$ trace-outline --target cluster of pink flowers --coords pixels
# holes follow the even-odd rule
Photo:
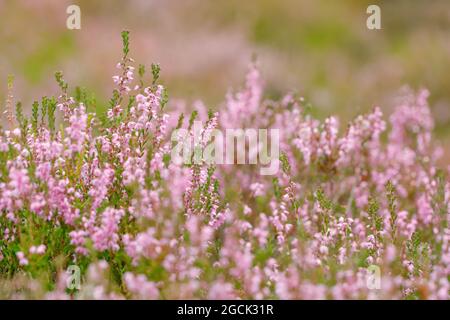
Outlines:
[[[244,88],[235,94],[229,93],[225,102],[215,113],[208,112],[203,104],[197,104],[199,117],[203,122],[201,148],[211,139],[210,132],[216,128],[280,128],[280,170],[275,176],[260,176],[256,165],[175,164],[170,158],[171,145],[170,134],[177,127],[185,128],[193,135],[192,119],[182,117],[177,105],[166,105],[164,87],[154,83],[150,86],[134,85],[134,69],[126,55],[118,66],[123,73],[113,78],[117,88],[105,118],[88,112],[86,102],[69,97],[64,89],[57,102],[63,113],[61,130],[55,130],[45,121],[44,106],[37,126],[17,120],[17,128],[1,129],[0,137],[0,282],[23,271],[53,270],[58,256],[64,265],[80,265],[84,278],[79,291],[64,288],[64,272],[62,268],[53,291],[45,294],[46,298],[134,298],[138,299],[189,298],[227,299],[364,299],[391,298],[448,299],[450,286],[450,170],[438,168],[437,161],[442,153],[432,140],[433,121],[427,102],[428,92],[408,93],[387,121],[379,107],[353,120],[344,131],[340,131],[338,118],[333,116],[320,121],[309,114],[304,101],[290,94],[278,101],[263,101],[264,87],[257,68],[252,64]],[[369,266],[379,267],[380,286],[373,288],[367,283]]]

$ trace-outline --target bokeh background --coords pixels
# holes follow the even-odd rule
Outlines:
[[[72,1],[0,0],[0,98],[3,106],[6,98],[8,73],[15,76],[14,96],[16,101],[21,100],[26,108],[36,98],[57,93],[53,73],[61,69],[70,85],[85,87],[95,96],[99,111],[106,107],[112,88],[112,76],[116,71],[115,66],[121,55],[120,30],[131,30],[131,55],[136,61],[149,67],[152,62],[160,63],[162,70],[162,81],[168,88],[171,100],[184,99],[190,104],[199,98],[209,107],[218,109],[227,91],[242,84],[248,63],[256,56],[265,81],[267,98],[276,98],[288,91],[296,91],[309,101],[318,117],[336,114],[346,121],[377,104],[387,113],[394,106],[395,98],[405,85],[415,89],[426,87],[431,91],[430,102],[436,121],[436,135],[443,143],[446,159],[450,158],[450,0],[401,0],[391,1],[337,0],[233,0],[219,1],[197,0],[136,0],[120,1],[98,0]],[[366,9],[369,4],[379,4],[382,15],[382,30],[374,31],[366,29]],[[81,30],[67,30],[66,25],[66,9],[71,3],[81,6]]]

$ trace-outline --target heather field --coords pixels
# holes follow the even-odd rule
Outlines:
[[[448,300],[450,296],[450,77],[450,6],[441,0],[433,4],[381,1],[383,30],[366,29],[366,2],[278,1],[209,3],[191,0],[185,2],[133,1],[111,5],[81,1],[82,29],[68,30],[65,23],[67,2],[57,4],[0,1],[0,19],[11,28],[1,28],[0,61],[1,106],[0,137],[0,299],[341,299]],[[34,32],[23,26],[41,20]],[[151,22],[141,17],[154,12]]]

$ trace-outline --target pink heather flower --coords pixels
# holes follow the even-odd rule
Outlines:
[[[46,246],[42,244],[38,246],[36,250],[36,253],[39,254],[44,254],[46,250]]]
[[[71,244],[75,246],[75,250],[77,254],[83,255],[87,255],[88,253],[87,249],[84,247],[88,233],[86,231],[82,230],[77,230],[79,231],[73,231],[69,233],[71,240]]]
[[[233,286],[229,283],[227,283],[222,281],[218,281],[211,285],[208,295],[208,299],[213,300],[224,300],[235,299],[236,297],[234,293]]]
[[[255,197],[262,196],[263,196],[265,192],[265,188],[263,184],[257,182],[250,185],[250,189]]]
[[[129,272],[124,274],[124,280],[126,285],[128,289],[136,298],[150,300],[158,299],[159,295],[159,291],[156,286],[155,283],[148,281],[145,275],[135,275]]]
[[[87,122],[88,116],[85,112],[85,108],[82,103],[78,108],[73,109],[73,112],[69,119],[70,126],[68,126],[65,130],[68,137],[65,140],[71,153],[76,152],[80,152],[83,148],[85,142],[88,138],[87,126],[88,124]]]
[[[298,149],[299,149],[302,154],[304,163],[308,167],[312,160],[312,158],[317,148],[315,135],[316,137],[319,132],[319,125],[318,121],[313,120],[309,119],[305,119],[305,121],[300,124],[300,127],[298,132],[298,136],[293,142]]]
[[[368,146],[370,151],[376,155],[378,151],[379,138],[381,134],[386,128],[385,122],[382,118],[383,114],[377,106],[372,113],[363,116],[361,115],[357,117],[349,127],[345,136],[339,140],[338,144],[339,146],[339,158],[337,163],[341,165],[348,164],[352,159],[358,162],[363,155],[362,153],[365,142]]]
[[[334,116],[326,119],[323,125],[322,132],[320,133],[320,137],[318,149],[318,155],[320,156],[324,155],[329,157],[335,149],[337,142],[337,137],[339,126],[338,120]]]
[[[403,265],[407,270],[411,275],[414,271],[414,266],[413,262],[408,260],[404,260],[402,263]]]
[[[125,185],[129,185],[133,183],[133,182],[137,182],[140,185],[144,185],[144,180],[145,174],[144,167],[145,169],[144,162],[145,157],[138,158],[132,157],[131,157],[126,160],[124,164],[123,179]]]
[[[423,194],[418,198],[417,203],[417,211],[419,219],[425,224],[427,224],[431,223],[433,219],[434,211],[428,199],[427,199],[426,195]]]
[[[114,176],[114,170],[109,167],[107,164],[106,167],[102,169],[98,168],[95,168],[93,174],[92,184],[91,188],[88,193],[93,199],[92,204],[91,210],[96,210],[105,199],[108,193],[108,189],[113,182]]]
[[[303,299],[314,300],[324,300],[326,297],[326,291],[327,291],[325,286],[321,284],[317,284],[317,285],[307,282],[305,282],[305,283],[301,285],[299,289],[301,298]]]
[[[214,229],[209,226],[202,225],[199,218],[195,215],[188,217],[186,224],[186,228],[189,232],[192,245],[197,246],[205,250],[209,245],[212,238],[214,234]]]
[[[248,70],[245,87],[242,91],[238,92],[234,95],[230,92],[227,96],[226,107],[225,111],[221,113],[220,122],[224,128],[238,128],[242,127],[245,121],[243,121],[256,113],[260,106],[262,94],[262,83],[259,71],[253,63]]]
[[[16,198],[27,195],[31,191],[32,187],[30,183],[30,180],[27,174],[27,169],[17,169],[13,166],[9,171],[9,178],[10,180],[8,184],[8,188],[10,189],[10,195]]]
[[[97,250],[102,251],[109,249],[115,251],[119,250],[119,237],[118,233],[119,229],[119,224],[121,219],[124,214],[124,211],[120,209],[106,208],[101,217],[101,225],[94,228],[94,231],[92,235],[92,239],[94,243],[94,246]]]
[[[163,251],[163,247],[167,246],[169,241],[166,239],[158,239],[155,234],[155,228],[148,228],[146,231],[138,233],[134,239],[128,235],[124,235],[123,241],[127,254],[132,258],[134,263],[137,264],[137,262],[143,258],[152,259],[157,259],[161,255]]]
[[[23,252],[22,251],[18,251],[17,253],[16,251],[16,256],[19,261],[19,265],[24,266],[28,265],[29,263],[29,262],[26,258]]]
[[[411,93],[408,93],[392,115],[391,114],[390,120],[392,128],[389,138],[392,143],[407,146],[412,142],[408,136],[408,133],[413,134],[416,138],[418,150],[421,153],[425,152],[428,146],[430,139],[430,131],[435,127],[427,101],[429,94],[428,90],[421,90],[417,96]]]
[[[328,247],[324,245],[321,245],[319,249],[319,252],[324,255],[327,255],[328,253]]]
[[[354,194],[355,200],[357,207],[362,209],[363,208],[368,204],[369,196],[369,189],[368,191],[369,186],[367,182],[363,181],[362,180],[354,189]]]
[[[112,77],[115,84],[119,87],[119,91],[122,93],[126,93],[130,91],[131,91],[129,85],[133,79],[134,78],[133,71],[134,71],[134,67],[126,65],[125,61],[123,61],[117,64],[117,68],[122,70],[122,75],[120,76],[117,75]],[[128,58],[130,62],[132,59]]]
[[[19,128],[15,128],[12,132],[13,135],[17,137],[19,137],[21,133],[21,130]]]
[[[386,261],[389,263],[393,262],[396,258],[396,250],[395,246],[391,244],[387,246],[385,256],[386,254]]]
[[[31,246],[29,250],[30,254],[37,254],[41,255],[45,253],[46,249],[46,246],[42,244],[38,246]]]

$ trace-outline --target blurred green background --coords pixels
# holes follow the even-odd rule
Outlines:
[[[423,0],[370,1],[358,0],[232,0],[218,1],[196,0],[62,1],[0,0],[0,98],[5,101],[8,73],[15,76],[14,100],[21,100],[26,106],[43,95],[51,95],[57,93],[53,75],[56,70],[62,70],[69,84],[85,87],[95,94],[100,109],[109,97],[112,87],[112,76],[118,71],[114,68],[121,55],[120,30],[127,29],[131,31],[131,55],[137,62],[148,66],[153,62],[161,63],[163,83],[168,87],[171,99],[184,99],[191,102],[201,98],[209,107],[218,108],[229,88],[241,86],[248,65],[254,54],[258,58],[269,98],[276,98],[288,91],[298,92],[310,102],[319,118],[336,113],[345,121],[377,104],[388,113],[394,104],[394,98],[405,84],[415,89],[426,87],[431,91],[430,102],[437,124],[436,133],[443,142],[448,159],[450,140],[450,0],[427,1]],[[67,30],[66,25],[66,7],[75,3],[81,7],[81,30]],[[366,25],[368,4],[376,4],[381,7],[382,30],[367,30]]]

